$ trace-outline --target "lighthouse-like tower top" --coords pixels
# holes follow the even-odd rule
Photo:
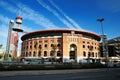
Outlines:
[[[22,24],[22,17],[21,16],[17,16],[16,19],[16,23],[18,24]]]

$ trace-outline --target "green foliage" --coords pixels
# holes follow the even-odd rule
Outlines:
[[[0,50],[2,48],[2,44],[0,44]]]
[[[3,52],[1,55],[0,53],[0,59],[4,56]],[[1,43],[0,45],[0,49],[1,49],[3,45]]]
[[[105,68],[106,66],[99,63],[95,63],[93,64],[94,63],[90,64],[69,64],[71,63],[67,64],[47,64],[49,65],[45,64],[39,64],[41,65],[37,64],[36,65],[34,64],[35,65],[29,64],[17,64],[12,63],[8,64],[0,64],[0,69],[1,71],[10,70],[49,70],[64,69],[82,69],[97,68]]]
[[[0,54],[0,60],[4,55],[5,54]]]
[[[55,43],[52,47],[52,52],[54,57],[55,57],[57,46]]]
[[[105,68],[106,66],[102,64],[98,63],[91,63],[87,64],[83,64],[82,67],[83,68]]]

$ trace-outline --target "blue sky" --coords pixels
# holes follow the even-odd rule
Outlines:
[[[7,35],[10,18],[11,20],[12,18],[15,22],[15,17],[19,14],[21,15],[23,19],[23,24],[22,22],[21,28],[25,30],[30,32],[31,31],[47,29],[66,28],[71,29],[84,30],[91,31],[98,34],[99,36],[101,33],[101,29],[100,24],[101,23],[97,22],[97,19],[103,17],[105,20],[103,22],[104,33],[108,36],[108,39],[114,38],[120,36],[120,0],[0,0],[0,43],[2,43],[4,48],[5,48],[6,43],[7,39]],[[24,34],[20,33],[19,35],[21,36]],[[14,27],[17,27],[17,24],[15,24]],[[21,45],[21,40],[18,42],[20,42],[19,45]]]

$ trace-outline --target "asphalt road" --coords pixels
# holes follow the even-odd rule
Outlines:
[[[78,69],[76,70],[51,70],[35,71],[10,71],[0,72],[0,80],[120,80],[120,69],[112,69],[108,70],[104,69]],[[5,73],[8,73],[6,76]],[[4,75],[1,74],[3,73]]]

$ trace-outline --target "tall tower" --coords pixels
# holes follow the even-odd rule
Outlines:
[[[20,26],[22,23],[22,17],[20,15],[16,17],[16,23],[18,24],[18,28],[20,28]]]
[[[18,56],[17,55],[18,42],[19,39],[18,32],[16,32],[14,38],[15,41],[14,42],[15,47],[14,52],[14,57]],[[16,18],[16,24],[18,24],[18,28],[20,28],[20,26],[22,23],[22,18],[19,14]]]
[[[10,48],[11,35],[13,26],[14,26],[14,21],[12,20],[10,20],[9,24],[8,35],[7,40],[6,49],[5,60],[9,60]]]

